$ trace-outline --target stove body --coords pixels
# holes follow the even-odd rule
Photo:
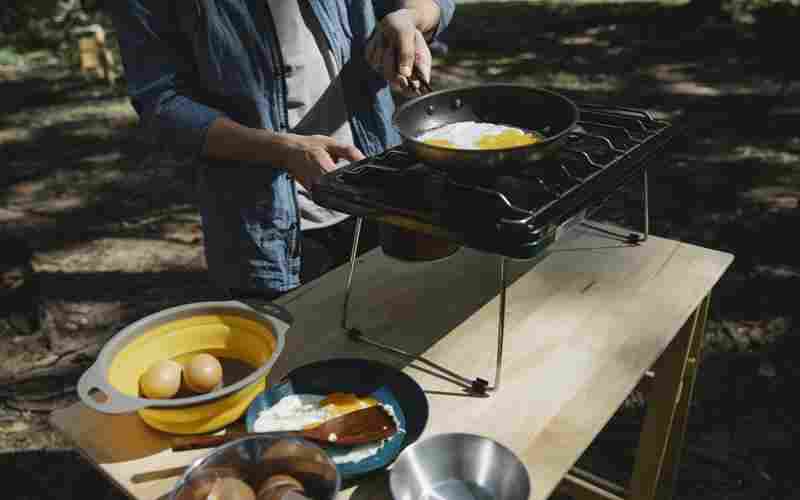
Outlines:
[[[447,238],[478,250],[518,259],[533,259],[568,229],[582,220],[621,188],[644,174],[657,156],[680,133],[680,127],[654,117],[647,111],[629,108],[616,108],[584,105],[579,107],[580,120],[562,148],[553,156],[529,165],[516,165],[505,168],[494,176],[459,175],[451,170],[446,171],[418,162],[400,147],[349,165],[324,176],[314,189],[314,198],[320,205],[360,217],[367,217]]]

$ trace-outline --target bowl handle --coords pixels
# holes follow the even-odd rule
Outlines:
[[[143,408],[147,406],[146,402],[142,402],[141,398],[134,398],[120,392],[109,384],[102,375],[96,363],[83,373],[78,382],[77,391],[83,403],[97,411],[108,414],[119,414],[130,413]]]
[[[235,300],[248,306],[260,313],[272,317],[282,324],[281,326],[284,332],[291,326],[294,320],[290,312],[283,307],[279,305],[257,297],[246,296],[244,297],[237,297]]]

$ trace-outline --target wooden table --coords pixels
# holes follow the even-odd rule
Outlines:
[[[361,356],[403,367],[428,393],[431,414],[424,436],[453,431],[483,434],[513,449],[527,465],[532,485],[531,499],[545,499],[558,487],[578,497],[651,499],[670,496],[679,457],[710,292],[734,257],[729,254],[652,236],[646,242],[634,247],[593,228],[579,227],[569,239],[557,241],[548,256],[538,263],[511,261],[506,265],[509,279],[502,386],[488,398],[465,397],[453,384],[413,367],[395,355],[349,339],[340,326],[347,265],[280,299],[297,319],[287,338],[287,345],[271,375],[273,381],[297,365],[332,357]],[[392,261],[376,250],[362,256],[355,273],[350,319],[367,335],[404,348],[471,377],[493,379],[498,319],[498,257],[465,249],[443,262],[408,265]],[[52,423],[70,438],[91,462],[134,499],[165,498],[176,478],[133,484],[132,474],[187,464],[208,450],[171,453],[164,435],[145,426],[136,415],[111,416],[99,414],[79,403],[52,415]],[[572,466],[640,381],[649,381],[648,409],[642,431],[638,457],[630,483],[624,488],[594,478]],[[340,499],[390,499],[385,477],[378,476],[341,492]]]

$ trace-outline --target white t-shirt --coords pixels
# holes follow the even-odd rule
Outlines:
[[[338,68],[332,51],[307,0],[266,0],[274,20],[284,62],[290,69],[286,77],[288,93],[288,117],[290,130],[294,133],[306,135],[319,134],[329,136],[342,143],[352,145],[354,141],[348,118],[349,114],[346,106]],[[312,201],[310,193],[297,182],[299,208],[302,230],[322,228],[344,220],[348,215],[321,207]]]

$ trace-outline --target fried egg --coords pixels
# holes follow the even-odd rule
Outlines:
[[[542,140],[541,136],[533,132],[510,126],[481,122],[466,121],[453,123],[427,131],[417,137],[418,140],[430,145],[448,148],[461,149],[473,149],[484,150],[501,149],[534,144]]]
[[[380,404],[377,400],[371,397],[359,397],[351,393],[331,393],[320,402],[320,406],[328,411],[331,416],[336,417],[362,409],[365,409]]]
[[[348,393],[333,393],[326,396],[309,394],[294,394],[283,397],[274,405],[260,412],[253,426],[255,432],[265,432],[296,431],[315,427],[328,420],[359,409],[380,405],[395,421],[398,433],[405,433],[391,405],[382,403],[371,397],[361,397]],[[388,440],[384,439],[378,442],[337,449],[336,453],[329,454],[336,464],[348,463],[356,463],[377,454]],[[335,440],[335,436],[329,439]]]

